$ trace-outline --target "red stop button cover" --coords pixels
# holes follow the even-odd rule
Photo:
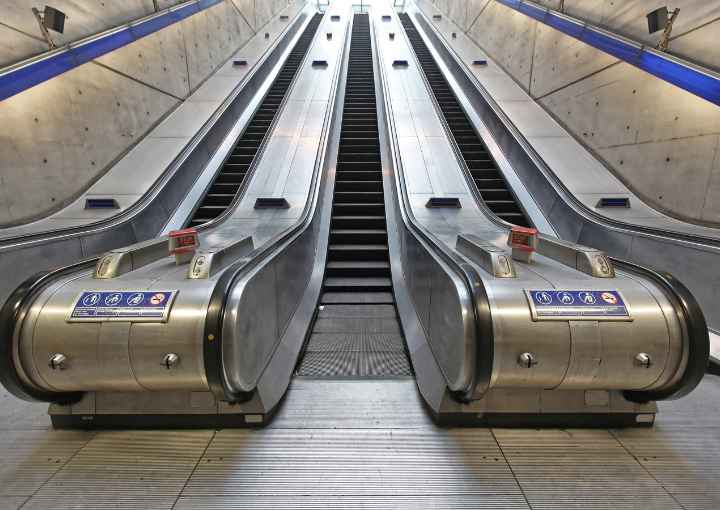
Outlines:
[[[508,241],[508,245],[514,249],[530,253],[536,251],[538,240],[538,229],[515,226],[510,230]]]
[[[199,245],[199,242],[197,230],[193,228],[188,228],[186,229],[171,231],[169,234],[169,248],[170,254],[178,254],[194,252]]]

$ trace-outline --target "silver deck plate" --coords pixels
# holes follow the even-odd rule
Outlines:
[[[625,430],[437,428],[426,414],[413,380],[320,381],[296,379],[271,426],[258,430],[238,429],[215,431],[57,431],[50,429],[45,405],[24,403],[3,392],[0,397],[0,509],[127,508],[191,509],[210,508],[375,508],[612,509],[681,509],[712,510],[720,507],[720,378],[709,376],[693,394],[677,402],[663,403],[654,428]]]

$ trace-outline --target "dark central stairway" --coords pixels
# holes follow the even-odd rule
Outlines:
[[[304,355],[297,369],[297,375],[317,377],[387,377],[413,375],[407,356],[393,297],[386,224],[372,54],[368,14],[354,14],[335,183],[328,253],[323,285],[318,312]]]
[[[496,216],[509,223],[525,227],[532,226],[519,204],[487,148],[467,117],[451,88],[407,13],[401,13],[399,17],[432,91],[477,187],[479,193],[486,205]]]
[[[225,211],[233,202],[264,140],[268,134],[273,121],[307,52],[322,19],[323,15],[319,13],[314,15],[297,41],[269,90],[232,151],[215,177],[214,181],[194,212],[186,227],[195,227],[213,220]]]

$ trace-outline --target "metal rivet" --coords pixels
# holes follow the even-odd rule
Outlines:
[[[180,359],[180,358],[177,354],[173,353],[169,353],[164,356],[163,361],[163,365],[168,370],[173,368],[179,363]]]
[[[652,359],[650,355],[646,353],[642,352],[636,355],[634,361],[636,366],[644,368],[649,368],[652,364]]]
[[[532,353],[526,352],[519,355],[518,360],[518,365],[524,368],[531,368],[535,365],[537,365],[537,361]]]
[[[57,353],[52,355],[48,363],[50,368],[54,370],[64,370],[66,367],[67,357],[61,353]]]

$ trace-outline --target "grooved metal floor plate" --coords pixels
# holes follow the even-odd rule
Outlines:
[[[694,393],[681,401],[662,403],[655,428],[622,430],[442,429],[434,426],[425,412],[413,380],[295,380],[273,423],[261,430],[76,432],[51,430],[43,405],[26,404],[0,392],[0,509],[96,509],[101,508],[154,509],[278,509],[282,508],[379,509],[449,509],[715,510],[720,507],[720,378],[708,377]]]

